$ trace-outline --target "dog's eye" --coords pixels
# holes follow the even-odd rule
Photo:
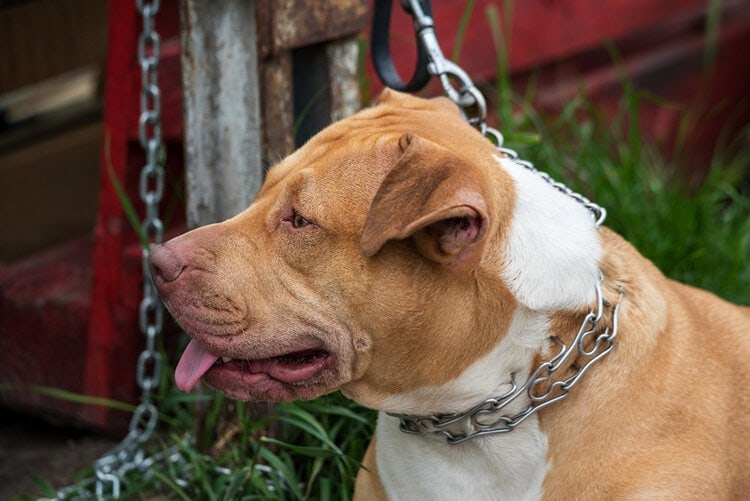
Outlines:
[[[306,220],[305,218],[295,211],[294,212],[291,220],[293,228],[302,228],[307,226],[311,224],[310,221]]]

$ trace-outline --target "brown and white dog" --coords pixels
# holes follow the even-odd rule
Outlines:
[[[189,392],[200,379],[236,399],[283,401],[314,398],[338,390],[365,406],[380,410],[376,432],[355,485],[357,499],[749,499],[750,478],[750,308],[732,305],[709,293],[669,280],[622,238],[606,228],[598,229],[587,208],[499,152],[466,122],[447,99],[423,100],[387,90],[374,106],[329,127],[272,169],[254,204],[231,220],[192,231],[151,250],[152,276],[168,309],[193,339],[176,369],[177,386]],[[513,381],[522,386],[536,368],[554,360],[558,370],[540,383],[544,388],[577,375],[568,397],[530,414],[511,431],[478,436],[456,445],[437,440],[439,433],[404,434],[398,417],[390,415],[442,416],[465,412],[488,399],[509,394]],[[556,357],[562,344],[571,347],[588,314],[601,309],[598,330],[615,348],[583,374],[584,354],[577,350],[562,360]],[[532,392],[520,392],[501,412],[514,417],[530,408]],[[445,435],[472,432],[466,421],[445,426]],[[483,419],[506,423],[489,411]],[[594,344],[593,337],[580,346],[587,351]]]

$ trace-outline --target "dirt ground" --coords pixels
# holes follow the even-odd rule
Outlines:
[[[75,479],[76,473],[89,466],[99,457],[118,443],[115,439],[95,435],[83,430],[55,427],[46,422],[0,407],[0,500],[12,500],[15,496],[24,495],[35,497],[43,495],[32,480],[35,476],[58,489],[68,485]]]

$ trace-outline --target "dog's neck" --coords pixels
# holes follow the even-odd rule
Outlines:
[[[497,299],[490,297],[499,286],[510,293],[497,296],[515,298],[516,304],[510,323],[491,351],[469,365],[457,378],[439,386],[421,388],[387,398],[381,408],[398,414],[381,413],[378,426],[378,467],[392,496],[413,492],[415,484],[444,486],[423,492],[424,497],[441,497],[530,499],[539,497],[547,465],[547,438],[540,424],[538,410],[552,406],[580,380],[584,380],[593,360],[605,360],[614,340],[618,301],[609,284],[602,288],[600,265],[602,249],[596,220],[576,198],[552,188],[547,181],[517,163],[497,157],[499,165],[516,183],[516,196],[511,226],[496,241],[482,271],[476,275],[480,281],[477,313],[484,316],[460,338],[469,343],[474,336],[498,336]],[[409,463],[408,457],[433,457],[429,471]],[[440,490],[454,477],[455,493]],[[476,478],[492,479],[485,485],[476,485]],[[475,472],[490,469],[485,476]],[[449,448],[443,442],[460,445]]]
[[[619,298],[615,305],[606,300],[602,291],[602,276],[595,286],[596,302],[592,310],[584,314],[578,328],[570,329],[571,315],[561,315],[548,338],[557,346],[549,359],[534,364],[530,373],[524,381],[520,379],[523,375],[512,372],[508,375],[507,391],[483,400],[465,411],[448,414],[417,415],[388,413],[400,420],[399,428],[404,434],[423,435],[448,444],[459,444],[478,437],[511,432],[519,425],[539,410],[565,398],[590,367],[601,360],[613,349],[618,329],[618,314]],[[545,358],[538,354],[537,358]]]
[[[528,390],[539,397],[558,381],[562,382],[553,389],[557,393],[564,380],[571,382],[569,370],[576,369],[582,380],[587,378],[575,339],[582,326],[592,332],[582,344],[587,352],[592,349],[593,340],[604,334],[617,318],[614,300],[609,306],[603,297],[599,315],[596,301],[587,312],[572,311],[552,316],[520,306],[515,311],[509,330],[493,351],[474,363],[457,379],[439,387],[422,389],[387,402],[394,406],[433,403],[436,411],[450,409],[454,416],[395,416],[380,412],[377,431],[378,469],[391,497],[491,499],[538,499],[542,493],[542,483],[549,466],[547,458],[547,437],[536,410],[546,407],[555,408],[555,392],[534,410],[528,411],[533,402]],[[429,467],[415,463],[409,458],[430,457]],[[549,338],[554,335],[572,349],[565,354],[559,343]],[[547,380],[546,363],[555,365],[559,368]],[[597,323],[583,323],[588,313],[601,317]],[[404,426],[419,429],[417,435],[403,433]],[[610,348],[602,337],[600,353]],[[483,389],[493,389],[480,398],[475,397]],[[605,357],[600,367],[594,367],[593,372],[606,368]],[[513,430],[492,432],[489,428],[502,428]],[[524,384],[538,380],[538,384]],[[608,335],[614,339],[611,329]]]

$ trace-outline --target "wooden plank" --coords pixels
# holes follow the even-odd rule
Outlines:
[[[246,0],[183,0],[181,4],[183,86],[185,106],[185,157],[188,227],[194,227],[211,223],[233,216],[248,206],[262,183],[263,173],[260,150],[260,114],[255,26],[255,2]]]
[[[265,165],[272,165],[294,151],[296,134],[297,146],[326,125],[356,112],[361,105],[358,76],[358,63],[359,45],[356,35],[324,43],[276,52],[263,58],[260,64],[263,125],[263,159]],[[268,31],[261,28],[260,14],[258,20],[258,37],[270,36]],[[258,46],[269,45],[265,39],[259,37]],[[299,121],[295,132],[295,118]]]
[[[0,94],[88,65],[101,65],[105,59],[107,43],[107,2],[100,0],[38,0],[15,3],[0,7],[0,30],[3,40],[0,44]]]
[[[328,76],[330,84],[330,121],[335,122],[355,113],[361,108],[361,101],[358,69],[359,43],[356,37],[350,37],[328,43],[326,48],[328,63]]]
[[[359,46],[356,38],[352,37],[304,47],[293,50],[294,110],[296,119],[295,142],[299,147],[330,123],[339,120],[356,112],[361,106],[357,66]]]
[[[294,113],[293,98],[292,59],[291,52],[285,51],[271,56],[265,59],[260,66],[262,82],[261,89],[262,102],[263,144],[263,163],[269,167],[293,152],[294,148]]]
[[[306,0],[256,0],[258,10],[259,52],[264,56],[286,50],[337,39],[358,33],[365,28],[368,16],[367,0],[322,0],[313,2]]]

